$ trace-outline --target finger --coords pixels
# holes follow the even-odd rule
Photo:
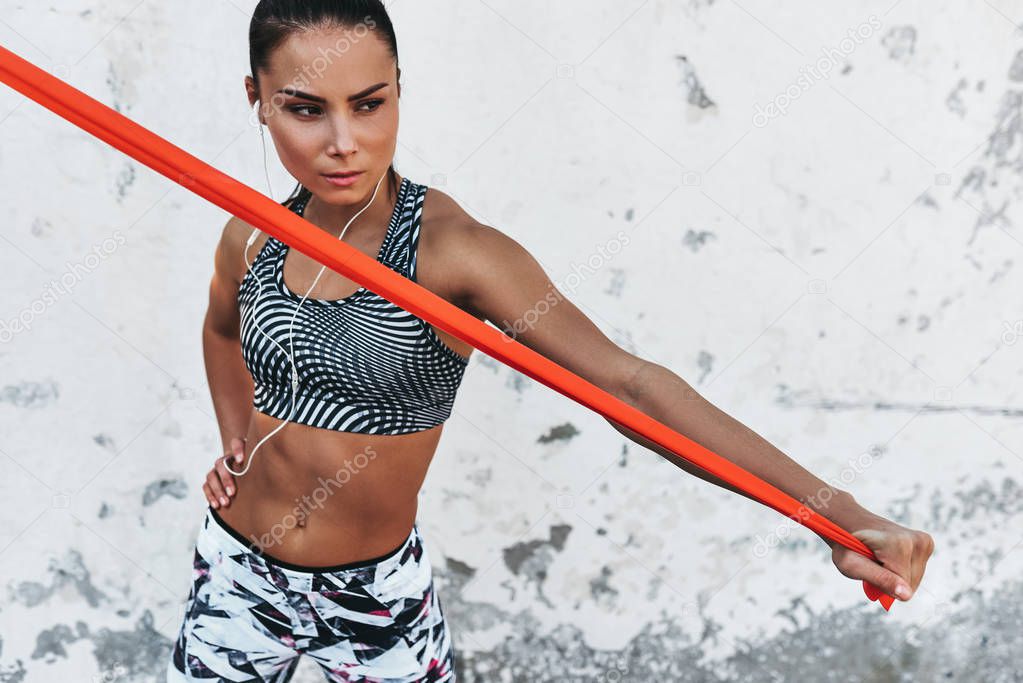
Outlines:
[[[207,474],[207,483],[210,487],[211,491],[222,505],[227,505],[229,501],[222,487],[215,467]]]
[[[909,579],[911,588],[915,591],[921,580],[924,566],[926,560],[924,556],[925,544],[923,537],[920,533],[913,532],[911,536],[909,555],[910,576]]]
[[[912,586],[915,591],[921,582],[926,569],[926,565],[933,552],[934,546],[933,538],[928,534],[924,533],[922,536],[922,542],[919,547],[918,556],[918,572],[916,576],[916,583]]]
[[[215,468],[218,473],[225,492],[229,497],[233,495],[235,490],[235,486],[234,477],[228,469],[227,466],[227,458],[226,456],[217,460]]]
[[[911,591],[915,590],[915,586],[912,582],[912,565],[914,546],[911,537],[901,536],[894,536],[889,532],[872,529],[864,529],[852,533],[861,540],[875,553],[876,561],[856,554],[860,558],[872,564],[877,565],[901,578],[903,584]]]
[[[210,490],[207,482],[202,485],[202,489],[207,499],[211,506],[215,508],[219,507],[219,504],[215,497]]]
[[[911,552],[910,569],[911,576],[910,579],[910,586],[915,591],[919,584],[922,577],[923,563],[924,561],[921,554],[922,546],[914,540],[914,546]]]
[[[884,564],[888,568],[900,574],[914,591],[917,585],[916,578],[918,571],[918,545],[913,534],[906,536],[902,536],[886,550],[886,557],[896,556],[901,560],[897,567],[895,562],[886,560]]]
[[[915,592],[916,588],[919,583],[920,565],[920,559],[919,555],[920,543],[915,533],[907,535],[901,535],[887,548],[885,553],[888,558],[898,558],[896,559],[886,559],[884,566],[902,576],[911,590]]]
[[[909,600],[912,596],[912,590],[906,580],[900,575],[857,553],[848,553],[839,568],[843,574],[853,579],[866,580],[879,588],[889,595],[902,600]]]

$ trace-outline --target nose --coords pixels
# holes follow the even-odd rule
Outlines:
[[[331,118],[330,140],[327,152],[331,155],[348,155],[357,151],[356,137],[351,123],[343,115]]]

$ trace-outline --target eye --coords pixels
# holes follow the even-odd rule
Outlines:
[[[312,105],[302,104],[304,105],[297,105],[289,107],[289,111],[297,114],[306,115],[315,115],[319,110],[318,106]],[[306,114],[306,110],[314,110],[310,113]]]
[[[380,107],[384,103],[384,99],[374,99],[376,100],[371,100],[360,103],[359,108],[363,107],[367,105],[373,105],[372,109],[364,110],[362,111],[374,111]]]

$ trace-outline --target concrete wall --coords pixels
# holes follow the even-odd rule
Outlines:
[[[938,545],[918,596],[887,614],[832,567],[826,546],[776,513],[696,479],[619,435],[599,416],[479,353],[475,356],[423,491],[419,515],[466,681],[1019,681],[1023,553],[1023,398],[1020,394],[1023,261],[1023,65],[1022,2],[753,3],[651,0],[394,2],[404,78],[398,169],[449,193],[476,216],[524,243],[567,295],[619,344],[678,372],[713,402],[878,513],[932,533]],[[216,240],[227,214],[7,88],[0,88],[0,187],[3,195],[0,377],[0,682],[151,681],[162,671],[187,595],[191,547],[205,505],[199,485],[220,444],[203,371],[199,334]],[[0,43],[259,190],[267,191],[258,134],[248,123],[243,87],[250,0],[0,2]],[[295,184],[272,159],[273,197],[283,198]],[[321,680],[304,664],[296,681]]]

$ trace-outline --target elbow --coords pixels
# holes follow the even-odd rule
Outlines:
[[[642,360],[624,384],[621,398],[634,407],[649,406],[665,397],[670,397],[674,400],[680,397],[688,401],[699,400],[703,398],[688,382],[671,370],[661,365],[646,360]]]
[[[619,389],[616,393],[617,397],[629,404],[635,406],[638,401],[638,397],[643,393],[643,388],[646,382],[646,378],[652,371],[656,367],[661,367],[648,361],[636,358],[637,362],[631,367],[618,385]]]
[[[704,398],[684,380],[669,369],[656,363],[641,360],[623,384],[618,396],[620,400],[650,417],[667,425],[670,415],[676,415],[684,407],[679,405],[679,398],[688,401],[700,401]],[[657,445],[643,436],[608,418],[609,423],[619,432],[638,444],[657,451]]]
[[[623,400],[633,405],[637,404],[643,399],[651,394],[651,389],[658,385],[658,376],[666,370],[663,366],[643,359],[636,359],[639,361],[629,371],[628,375],[622,383],[620,394]]]

